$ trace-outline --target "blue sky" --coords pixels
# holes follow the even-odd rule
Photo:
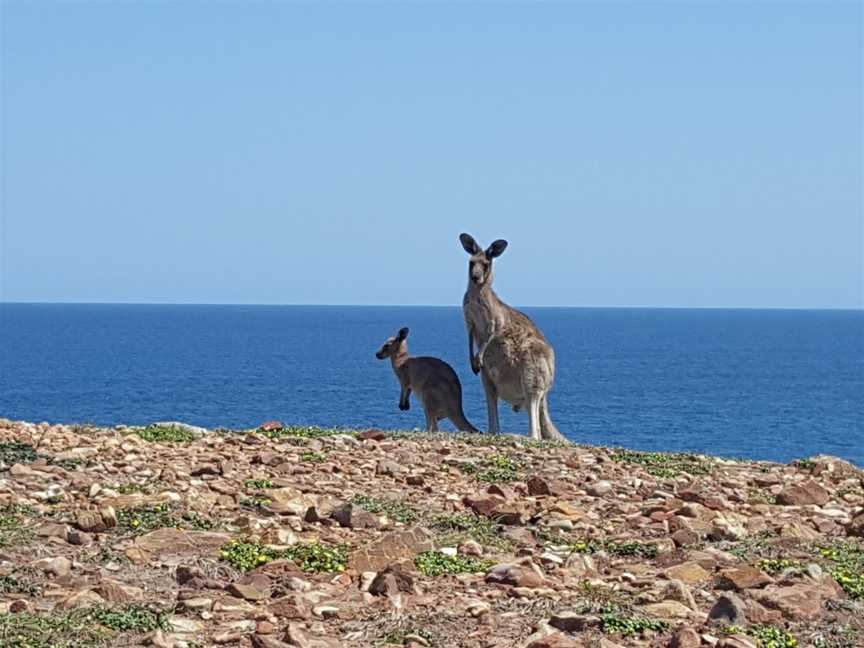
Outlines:
[[[468,230],[483,244],[501,236],[511,243],[496,264],[498,294],[514,304],[723,307],[864,307],[864,207],[862,203],[862,8],[860,4],[682,3],[651,4],[313,5],[265,3],[38,3],[3,0],[2,5],[2,212],[0,216],[0,301],[272,303],[460,304],[468,269],[457,235]]]

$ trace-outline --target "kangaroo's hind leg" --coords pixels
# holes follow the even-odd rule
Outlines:
[[[544,394],[540,403],[540,428],[541,436],[544,440],[559,441],[566,441],[566,439],[553,423],[549,415],[547,394]]]
[[[484,389],[486,399],[488,420],[488,431],[491,435],[500,433],[498,414],[498,395],[497,390],[493,383],[487,376],[485,369],[481,374],[482,382]]]

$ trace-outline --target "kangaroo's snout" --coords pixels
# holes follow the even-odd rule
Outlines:
[[[383,352],[379,350],[375,353],[375,357],[380,360],[380,359],[384,359],[386,357],[383,353]]]

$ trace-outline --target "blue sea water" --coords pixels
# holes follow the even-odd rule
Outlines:
[[[483,430],[487,424],[480,380],[468,369],[466,333],[459,307],[361,307],[0,304],[0,417],[38,421],[142,424],[167,418],[207,426],[248,427],[273,418],[292,423],[408,429],[424,426],[422,410],[415,401],[407,413],[397,409],[399,387],[388,362],[373,357],[383,339],[408,325],[411,353],[439,356],[454,366],[463,383],[466,415]],[[665,309],[525,308],[555,347],[558,371],[549,404],[554,422],[573,441],[650,450],[706,452],[725,456],[785,461],[818,453],[836,454],[864,466],[864,311],[703,310]],[[502,427],[507,431],[526,433],[527,418],[501,403]]]

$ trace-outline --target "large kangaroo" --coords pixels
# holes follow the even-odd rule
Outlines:
[[[553,382],[555,370],[554,351],[540,331],[528,316],[501,301],[492,289],[492,260],[503,253],[508,244],[503,240],[496,240],[484,252],[470,235],[463,233],[459,236],[463,247],[470,254],[468,287],[463,300],[463,310],[467,328],[471,368],[475,374],[480,373],[486,397],[490,433],[499,433],[498,397],[510,403],[516,412],[526,408],[529,414],[529,430],[532,439],[565,440],[549,418],[547,396]],[[478,348],[476,357],[474,351],[475,342]]]
[[[409,397],[412,391],[421,403],[425,411],[427,431],[433,432],[438,430],[437,422],[448,417],[459,431],[480,432],[465,417],[462,404],[462,388],[458,377],[451,366],[438,358],[430,357],[411,357],[408,352],[407,337],[410,329],[403,327],[395,337],[388,338],[376,354],[377,359],[390,358],[393,369],[400,383],[401,389],[399,404],[400,410],[409,410]]]

